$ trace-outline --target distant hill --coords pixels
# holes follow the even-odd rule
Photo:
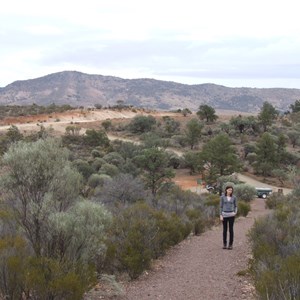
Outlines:
[[[0,104],[5,105],[28,105],[34,103],[40,105],[48,105],[54,103],[58,105],[67,104],[74,106],[92,106],[99,104],[105,107],[116,105],[118,101],[123,101],[125,105],[130,105],[152,109],[166,110],[170,110],[182,108],[188,108],[192,110],[197,110],[200,104],[207,104],[217,109],[224,109],[248,112],[257,112],[264,101],[268,101],[280,111],[287,111],[290,105],[300,98],[300,89],[274,88],[231,88],[214,84],[206,84],[190,85],[151,79],[125,79],[109,76],[95,75],[91,75],[73,71],[65,71],[44,76],[39,78],[21,81],[16,81],[0,89]]]

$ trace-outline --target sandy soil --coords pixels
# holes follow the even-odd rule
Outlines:
[[[42,125],[46,128],[51,128],[55,131],[60,133],[64,133],[66,126],[76,123],[82,124],[85,123],[90,123],[100,121],[118,119],[120,120],[132,118],[137,115],[143,115],[164,116],[168,115],[171,116],[175,113],[165,112],[152,112],[138,111],[134,112],[130,110],[119,111],[106,109],[108,110],[96,110],[92,111],[84,110],[76,110],[68,111],[61,113],[56,113],[48,115],[28,116],[11,118],[7,118],[0,121],[0,131],[4,131],[8,129],[12,124],[16,125],[22,132],[34,130],[38,130],[37,124]]]

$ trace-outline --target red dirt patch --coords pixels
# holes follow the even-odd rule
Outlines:
[[[174,179],[173,177],[173,181],[184,190],[187,190],[192,188],[203,187],[203,186],[204,185],[198,184],[198,180],[202,180],[201,176],[200,174],[194,175],[190,175],[189,170],[187,169],[178,169],[180,170],[176,170],[176,175]]]

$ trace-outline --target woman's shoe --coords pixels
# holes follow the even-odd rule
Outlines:
[[[232,244],[231,246],[230,244],[227,249],[230,250],[234,249],[233,248]]]
[[[227,245],[225,243],[223,246],[223,249],[227,249]]]

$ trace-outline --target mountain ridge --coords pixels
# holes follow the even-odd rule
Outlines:
[[[127,105],[162,110],[171,110],[184,108],[188,108],[196,111],[201,104],[207,104],[217,109],[234,110],[248,112],[258,112],[264,101],[270,102],[277,109],[282,112],[288,110],[289,106],[300,98],[300,89],[280,88],[268,88],[228,87],[211,83],[195,84],[191,85],[148,78],[130,79],[125,79],[118,77],[93,74],[87,74],[76,71],[63,71],[32,79],[15,81],[0,89],[0,104],[5,105],[29,105],[33,103],[40,105],[49,105],[53,103],[58,105],[67,104],[77,107],[82,106],[88,107],[96,104],[108,107],[115,105],[120,101]]]

